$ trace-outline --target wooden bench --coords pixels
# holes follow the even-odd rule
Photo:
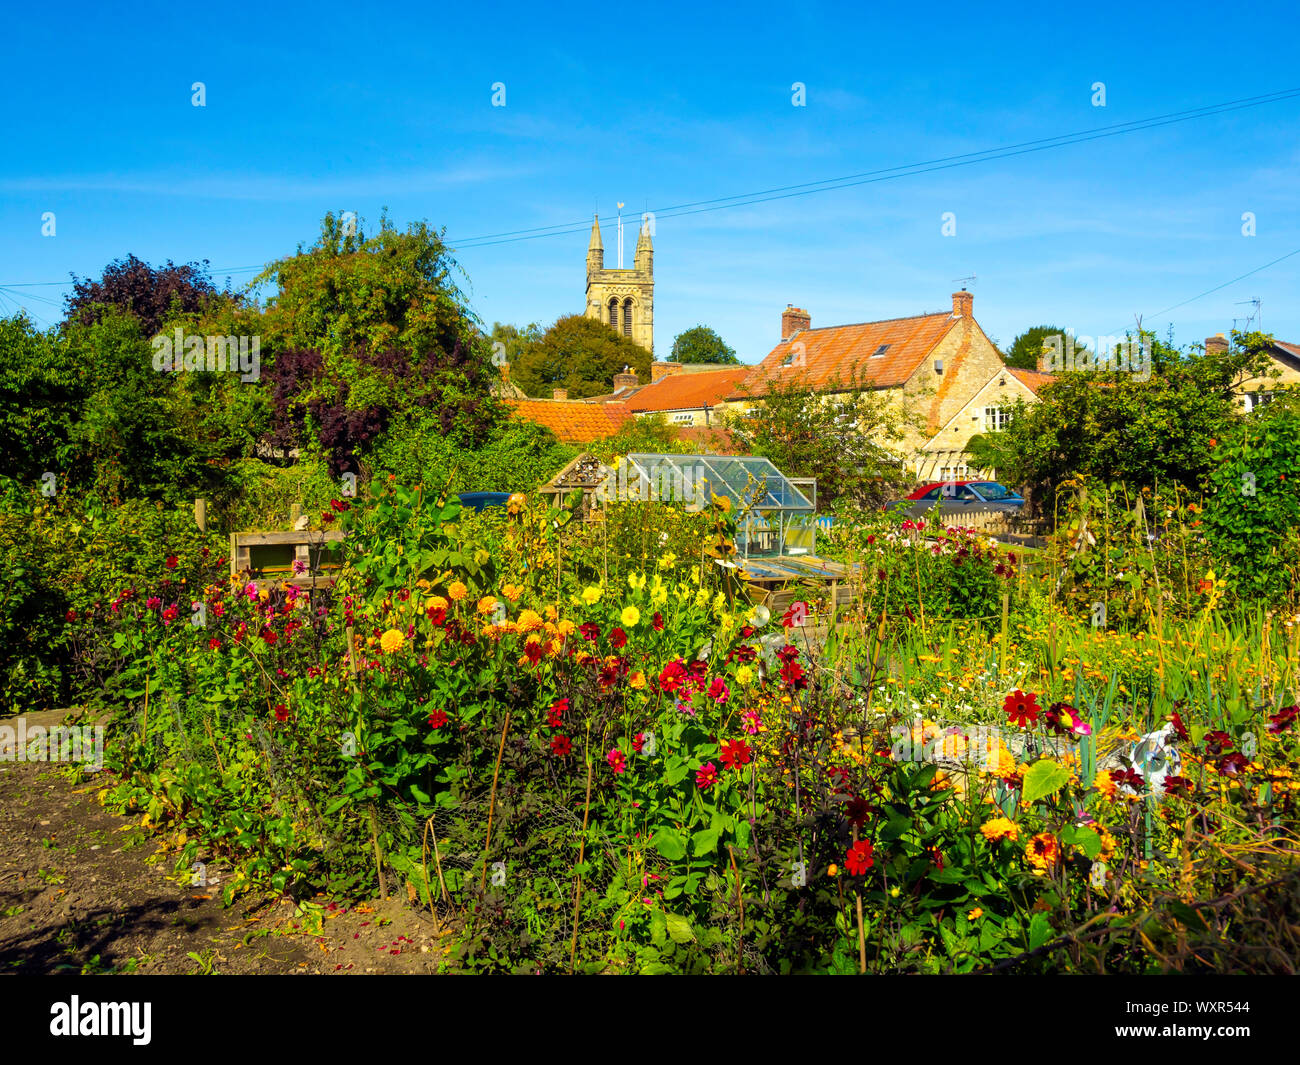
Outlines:
[[[231,533],[230,538],[230,576],[246,575],[249,581],[259,588],[274,584],[289,583],[301,588],[330,587],[334,582],[341,563],[329,559],[325,549],[325,543],[342,541],[342,530],[297,530],[278,532]],[[294,574],[294,562],[302,562],[306,568],[301,574]]]

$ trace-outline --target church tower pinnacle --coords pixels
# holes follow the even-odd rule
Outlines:
[[[632,269],[606,269],[598,215],[593,222],[587,255],[585,316],[597,319],[640,345],[653,355],[653,247],[648,225],[641,226]]]

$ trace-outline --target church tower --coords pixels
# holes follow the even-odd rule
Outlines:
[[[597,318],[643,347],[653,355],[653,249],[648,227],[643,224],[638,237],[632,269],[606,269],[598,215],[594,220],[587,254],[586,317]]]

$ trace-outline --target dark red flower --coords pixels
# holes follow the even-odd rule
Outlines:
[[[564,757],[571,753],[572,745],[570,738],[563,734],[556,734],[551,739],[550,744],[553,755],[560,757]]]
[[[685,668],[680,660],[675,660],[664,667],[659,678],[659,687],[665,692],[671,693],[681,687],[686,678],[686,672]]]
[[[166,560],[165,563],[166,568],[170,570],[176,568],[178,564],[178,557],[175,555],[169,555]]]
[[[1189,735],[1179,713],[1175,710],[1171,715],[1171,722],[1179,739],[1184,742],[1188,741]]]
[[[701,790],[707,790],[716,781],[718,773],[717,767],[711,762],[707,762],[696,772],[695,779],[697,787]]]
[[[531,665],[537,665],[543,654],[542,644],[530,642],[525,645],[524,652],[525,656]]]
[[[289,712],[284,703],[278,703],[274,709],[274,715],[276,720],[282,723],[288,720],[289,716]]]
[[[808,680],[801,665],[795,661],[788,661],[781,667],[780,675],[787,684],[796,689],[801,690],[807,687]]]
[[[610,634],[610,640],[614,649],[620,649],[626,645],[627,641],[626,633],[620,627],[615,627]]]
[[[847,793],[849,789],[850,777],[849,773],[845,767],[839,766],[832,766],[827,771],[827,775],[836,793]]]
[[[429,714],[427,721],[431,729],[437,730],[444,726],[448,720],[448,716],[443,709],[436,709]]]
[[[71,622],[75,621],[77,615],[75,610],[70,609],[65,612],[65,622]]]
[[[1249,758],[1238,752],[1233,752],[1225,755],[1219,760],[1218,765],[1219,772],[1225,775],[1234,776],[1245,770],[1249,763]]]
[[[259,635],[268,646],[273,646],[279,638],[277,633],[269,627],[263,627]]]
[[[596,642],[600,634],[599,626],[594,623],[588,622],[579,626],[579,632],[586,641],[590,642]]]
[[[431,623],[436,627],[440,627],[445,623],[447,615],[446,608],[436,607],[429,607],[426,611],[426,616]]]
[[[1205,741],[1208,755],[1216,756],[1225,751],[1233,749],[1234,744],[1229,734],[1219,729],[1206,734]]]
[[[874,863],[872,842],[865,840],[860,840],[851,846],[847,853],[844,864],[846,869],[851,875],[858,876],[864,875]]]
[[[1275,714],[1269,716],[1267,729],[1270,733],[1278,734],[1288,729],[1300,716],[1300,704],[1296,704],[1280,710]]]
[[[209,650],[218,650],[221,646],[221,642],[219,638],[213,637],[209,642]]]
[[[660,612],[655,612],[652,621],[652,626],[655,632],[663,631],[664,626],[664,618]]]
[[[562,727],[563,722],[562,717],[569,709],[571,701],[567,698],[557,699],[549,708],[547,720],[549,727],[554,728]]]
[[[1004,702],[1004,711],[1008,714],[1009,722],[1023,728],[1036,722],[1041,709],[1037,702],[1037,695],[1032,693],[1027,694],[1018,689],[1007,696]]]
[[[1185,795],[1190,793],[1193,785],[1192,781],[1186,777],[1178,775],[1169,775],[1164,778],[1163,785],[1163,790],[1168,794],[1180,794]]]
[[[335,514],[328,512],[323,512],[320,518],[321,524],[325,525],[333,523],[335,519]]]
[[[727,769],[735,769],[747,764],[751,761],[751,750],[746,742],[742,739],[722,742],[720,758]]]

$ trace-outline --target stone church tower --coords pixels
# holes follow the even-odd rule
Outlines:
[[[632,269],[606,269],[598,215],[593,224],[587,256],[586,317],[597,318],[643,347],[653,355],[653,249],[648,229],[643,224],[638,238]]]

